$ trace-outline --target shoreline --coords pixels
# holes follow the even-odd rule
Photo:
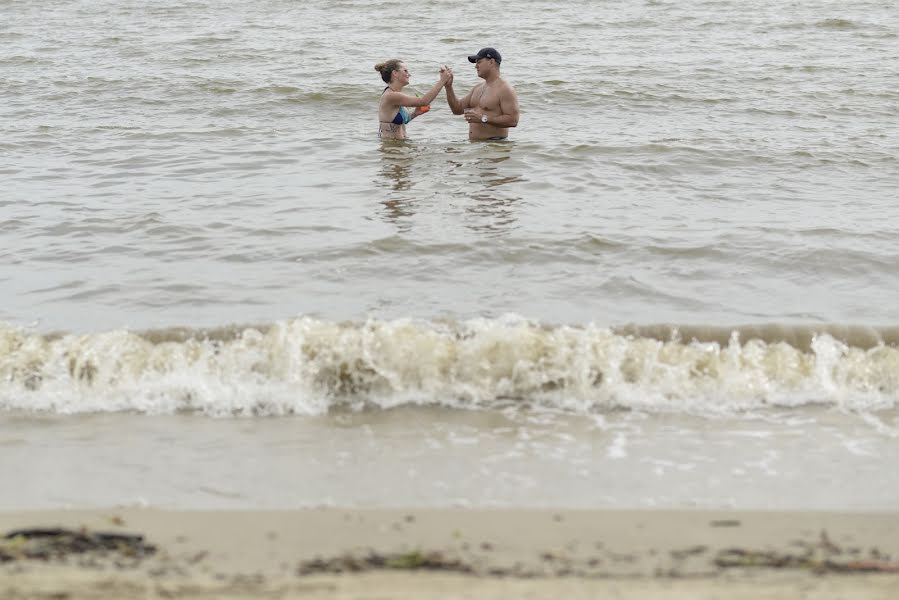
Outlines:
[[[22,548],[36,541],[4,540],[8,559],[0,564],[0,597],[13,599],[50,598],[109,600],[127,595],[149,598],[373,598],[394,597],[437,598],[459,596],[490,599],[526,595],[537,597],[592,597],[613,592],[622,598],[687,597],[742,597],[889,598],[899,592],[899,512],[863,512],[652,510],[411,509],[308,509],[273,511],[186,511],[112,508],[105,510],[0,511],[0,535],[25,528],[58,527],[73,531],[143,536],[155,552],[142,557],[131,552],[75,553],[47,560],[23,558]]]

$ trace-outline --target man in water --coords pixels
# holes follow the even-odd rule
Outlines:
[[[477,85],[460,100],[456,96],[452,86],[452,70],[447,68],[451,74],[445,86],[447,101],[452,112],[457,115],[462,115],[469,124],[469,140],[499,140],[507,138],[509,128],[517,126],[519,118],[519,107],[517,95],[513,87],[500,76],[501,55],[496,49],[487,47],[480,50],[477,54],[468,56],[468,60],[474,64],[479,77],[486,81]]]

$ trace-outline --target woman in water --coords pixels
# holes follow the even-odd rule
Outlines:
[[[405,64],[397,58],[375,65],[375,70],[379,72],[384,82],[388,84],[381,96],[379,104],[379,138],[394,139],[402,140],[406,139],[405,125],[414,118],[428,111],[430,103],[434,100],[449,78],[448,74],[442,70],[440,79],[424,96],[418,97],[402,93],[403,88],[410,83],[410,74]],[[414,111],[410,113],[406,107],[415,107]]]

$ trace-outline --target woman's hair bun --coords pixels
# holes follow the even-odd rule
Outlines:
[[[385,83],[390,84],[392,72],[398,69],[402,61],[398,59],[392,59],[376,64],[374,70],[381,73],[381,78]]]

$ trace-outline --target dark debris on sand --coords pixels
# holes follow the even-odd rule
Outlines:
[[[376,570],[443,571],[475,575],[518,578],[563,576],[594,577],[617,576],[632,572],[639,573],[639,555],[619,555],[606,550],[604,558],[597,555],[576,558],[553,552],[537,553],[538,560],[527,566],[517,562],[514,566],[489,565],[492,561],[484,557],[473,556],[466,560],[453,556],[453,552],[425,551],[419,550],[397,553],[384,553],[369,550],[327,558],[317,558],[301,562],[295,571],[299,575],[355,573]],[[823,531],[816,542],[798,541],[788,550],[755,549],[735,547],[715,551],[704,545],[669,551],[669,556],[674,562],[668,565],[659,564],[653,572],[658,577],[681,577],[699,573],[710,575],[732,569],[784,569],[803,570],[815,573],[899,573],[899,563],[873,547],[866,553],[855,547],[839,547]],[[624,569],[621,563],[634,565],[635,571]],[[485,541],[487,548],[494,547]]]
[[[818,543],[794,542],[798,549],[794,551],[761,550],[741,548],[731,548],[719,551],[714,560],[715,565],[723,569],[737,568],[802,569],[822,573],[828,572],[841,573],[899,573],[899,563],[875,548],[871,549],[865,558],[857,548],[843,548],[832,542],[826,532],[822,531]]]
[[[328,559],[318,558],[301,562],[297,569],[297,575],[351,573],[364,571],[393,569],[406,570],[446,571],[461,573],[474,573],[473,567],[461,560],[449,557],[438,551],[428,552],[414,551],[402,553],[382,553],[371,551],[361,555],[346,554]]]
[[[63,561],[73,556],[81,556],[90,555],[100,557],[121,558],[137,560],[153,555],[157,550],[155,546],[147,543],[142,535],[104,532],[92,532],[85,529],[76,530],[61,528],[29,528],[9,531],[0,538],[0,563],[24,560]]]

